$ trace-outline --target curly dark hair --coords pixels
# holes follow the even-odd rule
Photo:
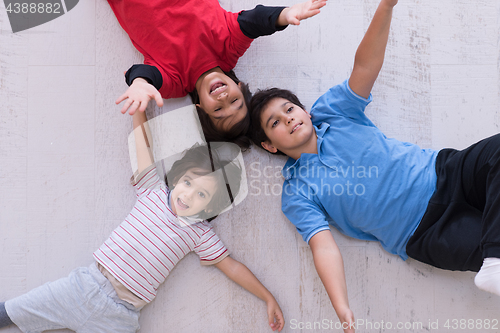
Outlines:
[[[241,121],[233,125],[231,129],[224,131],[217,129],[208,115],[201,107],[196,106],[201,125],[207,142],[232,142],[238,145],[243,151],[250,147],[251,143],[250,139],[246,136],[250,127],[250,116],[248,111],[246,115]],[[243,94],[245,105],[249,106],[252,94],[248,87],[248,85],[240,81],[236,76],[233,70],[227,72],[223,72],[237,84],[241,83],[241,90]],[[195,90],[189,93],[193,103],[196,104],[200,103],[198,92]]]

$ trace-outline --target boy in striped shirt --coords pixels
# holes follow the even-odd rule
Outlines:
[[[78,332],[136,332],[139,328],[139,311],[155,298],[158,287],[166,278],[173,267],[187,254],[192,251],[197,253],[202,265],[215,265],[231,279],[266,302],[269,322],[272,330],[282,330],[284,323],[282,312],[274,297],[245,266],[230,257],[227,250],[206,220],[217,215],[232,203],[231,194],[225,191],[228,186],[234,193],[238,192],[241,170],[232,161],[219,157],[216,148],[209,151],[203,146],[190,149],[180,160],[175,162],[166,177],[171,189],[161,181],[148,149],[145,112],[136,112],[133,117],[139,174],[131,180],[136,190],[137,200],[131,212],[94,254],[95,262],[86,268],[77,268],[67,277],[44,285],[16,298],[0,304],[0,328],[15,323],[23,332],[41,332],[46,330],[68,328]]]

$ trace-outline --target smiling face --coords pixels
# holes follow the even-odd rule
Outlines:
[[[218,67],[212,70],[203,74],[196,82],[196,88],[200,102],[197,106],[201,107],[208,115],[217,129],[226,131],[239,122],[244,119],[248,111],[241,88],[241,83],[237,84],[223,72]]]
[[[264,148],[270,152],[274,153],[278,150],[293,158],[297,159],[301,153],[307,152],[314,153],[316,148],[316,140],[315,131],[311,121],[311,117],[309,113],[297,105],[284,98],[278,97],[272,99],[263,109],[261,116],[261,125],[269,141],[261,143]]]
[[[175,214],[179,216],[190,216],[195,215],[205,210],[210,203],[217,190],[217,181],[215,177],[211,175],[207,175],[201,176],[196,173],[203,172],[203,169],[190,169],[179,179],[171,193],[171,206]]]

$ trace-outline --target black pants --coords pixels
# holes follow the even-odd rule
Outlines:
[[[407,245],[407,253],[409,257],[436,267],[449,270],[478,271],[482,264],[483,258],[492,257],[500,258],[500,134],[481,141],[461,151],[453,149],[443,149],[438,154],[436,163],[437,183],[437,188],[430,200],[425,213],[417,229],[410,239]]]

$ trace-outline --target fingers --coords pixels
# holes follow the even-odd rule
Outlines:
[[[129,115],[134,115],[138,108],[139,108],[140,104],[140,102],[136,101],[131,105],[131,106],[128,111],[129,113]]]
[[[283,315],[281,311],[278,311],[277,315],[276,316],[278,327],[278,331],[281,331],[283,329],[285,321]]]
[[[281,331],[283,325],[278,322],[273,322],[275,323],[270,323],[270,326],[273,331],[277,331],[275,330]]]
[[[134,79],[134,81],[127,91],[116,100],[115,103],[118,104],[125,101],[120,113],[125,114],[128,109],[128,114],[133,115],[138,109],[141,113],[145,111],[150,100],[154,99],[158,106],[161,107],[163,106],[163,99],[160,93],[155,87],[143,80]]]
[[[134,101],[130,106],[128,110],[129,115],[133,115],[137,110],[141,104],[139,101]]]
[[[129,115],[133,115],[141,103],[138,101],[134,101],[134,100],[129,94],[128,90],[115,101],[116,105],[117,104],[121,103],[122,101],[127,100],[126,101],[121,109],[121,113],[124,114],[129,110]]]
[[[121,110],[121,113],[124,114],[125,114],[131,105],[132,105],[133,101],[133,100],[129,98],[124,104]]]
[[[115,104],[119,104],[120,103],[124,100],[128,98],[128,94],[126,93],[124,93],[124,94],[117,98],[117,101],[116,99]]]
[[[130,115],[132,115],[138,110],[142,112],[146,110],[149,100],[149,98],[143,99],[135,99],[131,96],[126,93],[120,97],[114,102],[117,104],[121,103],[122,101],[126,100],[124,104],[121,109],[121,113],[123,114],[127,113],[127,109]],[[159,97],[155,96],[155,99],[160,108],[163,104],[163,100],[159,94]]]
[[[156,92],[153,97],[154,97],[155,100],[158,106],[158,107],[162,107],[163,105],[163,98],[162,98],[160,93],[157,90]]]
[[[318,9],[324,7],[326,5],[326,1],[315,1],[317,2],[313,2],[310,8],[310,10]]]
[[[121,110],[122,115],[123,114],[127,113],[127,109],[130,115],[133,115],[139,108],[139,111],[144,112],[146,108],[148,103],[146,101],[146,103],[139,101],[134,101],[133,99],[129,98],[128,99],[124,104]]]
[[[314,9],[316,10],[310,10],[307,14],[306,18],[309,18],[314,16],[320,13],[320,10],[318,9]]]
[[[274,331],[279,328],[279,319],[275,321],[275,317],[274,314],[271,314],[269,317],[269,324],[272,330]]]
[[[277,312],[275,313],[270,315],[269,318],[269,324],[272,330],[274,331],[276,330],[281,331],[283,328],[284,324],[284,320],[283,316],[281,312]]]
[[[274,313],[268,313],[268,321],[270,326],[273,331],[277,330],[276,329],[276,325],[277,326],[275,323],[274,317]]]
[[[140,112],[145,112],[146,108],[147,108],[148,102],[139,102],[139,103],[138,107]]]
[[[312,17],[320,13],[320,8],[324,7],[326,4],[326,0],[313,0],[310,4],[306,6],[302,6],[302,8],[294,8],[298,11],[294,12],[294,15],[289,16],[289,24],[298,25],[299,25],[298,21],[303,20]]]
[[[277,322],[277,330],[280,331],[283,329],[284,325],[284,318],[280,318],[282,319],[278,319]]]

